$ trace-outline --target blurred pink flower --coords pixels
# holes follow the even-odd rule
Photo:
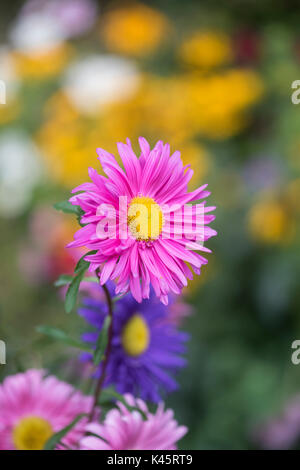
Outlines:
[[[179,426],[173,417],[173,411],[169,409],[165,411],[163,403],[159,405],[155,414],[150,413],[145,402],[140,399],[135,399],[132,395],[126,394],[124,397],[129,405],[140,409],[146,416],[148,420],[144,420],[142,414],[137,410],[129,411],[124,404],[117,402],[118,409],[114,409],[108,412],[103,423],[104,424],[92,423],[87,426],[87,430],[94,434],[99,435],[102,439],[92,436],[84,437],[80,443],[81,450],[169,450],[176,449],[176,442],[186,434],[187,430],[186,426]]]
[[[181,297],[173,296],[173,300],[170,305],[168,319],[168,321],[176,326],[181,326],[184,320],[191,315],[192,315],[193,311],[193,307],[189,304],[183,301]]]
[[[280,415],[280,416],[273,418],[257,427],[254,434],[254,439],[261,444],[262,447],[268,449],[287,449],[292,447],[300,439],[300,397],[298,396],[292,399],[285,407]]]
[[[28,239],[22,243],[19,254],[19,268],[26,282],[37,285],[47,282],[53,282],[61,274],[72,274],[77,261],[82,256],[82,249],[76,249],[66,250],[66,245],[74,230],[75,224],[63,215],[58,213],[46,206],[40,206],[33,213],[30,220],[28,234]]]
[[[28,0],[21,10],[20,18],[36,14],[43,14],[50,18],[57,23],[65,37],[73,37],[83,34],[91,28],[97,19],[97,6],[94,0]]]
[[[64,31],[69,38],[83,34],[91,28],[97,19],[97,10],[96,3],[92,0],[51,0],[48,4],[49,13],[52,13],[54,17],[58,18]]]
[[[0,386],[0,408],[1,412],[0,427],[0,450],[42,450],[46,442],[52,435],[72,422],[80,413],[88,413],[92,405],[92,397],[85,396],[70,385],[52,376],[45,377],[45,371],[32,369],[25,372],[7,377]],[[85,431],[87,418],[83,417],[63,439],[61,443],[74,449]]]

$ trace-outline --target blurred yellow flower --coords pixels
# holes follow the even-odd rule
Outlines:
[[[248,227],[250,234],[254,239],[264,243],[275,244],[286,244],[292,240],[295,230],[294,221],[286,205],[281,201],[274,199],[265,199],[267,200],[258,201],[251,209],[248,215]]]
[[[6,46],[0,46],[0,80],[1,82],[0,87],[1,97],[5,102],[4,106],[0,99],[0,125],[8,123],[16,119],[19,115],[21,106],[19,94],[20,84],[20,80],[15,69],[12,51],[10,47]],[[2,92],[4,92],[4,96],[2,96]]]
[[[194,172],[191,184],[196,188],[203,179],[207,174],[209,170],[211,165],[211,161],[210,156],[208,152],[205,147],[197,143],[191,142],[177,143],[176,138],[172,145],[180,150],[182,160],[184,165],[190,164],[191,168]]]
[[[71,187],[81,182],[87,175],[87,167],[97,165],[96,147],[102,147],[113,152],[117,151],[115,141],[125,141],[127,137],[132,135],[132,125],[133,121],[129,119],[127,114],[115,114],[114,109],[107,109],[104,115],[96,115],[92,117],[81,116],[63,93],[57,93],[48,101],[45,111],[45,121],[36,136],[37,143],[41,149],[50,175],[56,180],[67,187]]]
[[[295,212],[299,213],[300,211],[300,203],[299,205],[300,198],[300,178],[298,178],[292,181],[287,185],[286,192],[285,196],[288,203],[292,208]]]
[[[93,116],[81,115],[62,91],[58,92],[48,100],[44,111],[45,117],[44,122],[36,136],[36,140],[44,156],[49,173],[56,180],[69,187],[79,184],[86,175],[88,166],[94,166],[96,162],[96,148],[101,147],[116,154],[116,141],[125,141],[129,136],[134,144],[139,135],[143,135],[152,142],[156,139],[173,140],[183,142],[189,134],[184,111],[184,103],[177,99],[177,84],[171,79],[167,81],[150,77],[143,77],[140,89],[129,101],[122,101],[108,105]],[[207,166],[204,153],[198,149],[199,157],[202,161],[202,169]],[[189,144],[188,152],[195,152],[195,148]],[[174,102],[174,106],[169,106],[168,97]]]
[[[233,57],[232,46],[229,36],[222,32],[204,31],[195,32],[195,33],[185,40],[179,48],[178,53],[179,58],[186,64],[199,67],[205,69],[209,69],[230,63]]]
[[[3,125],[9,123],[13,121],[19,116],[20,110],[20,103],[16,100],[11,101],[13,102],[8,103],[4,106],[0,106],[0,125]]]
[[[262,94],[263,88],[262,82],[260,78],[254,71],[245,69],[234,69],[225,72],[208,76],[194,75],[187,77],[185,99],[187,111],[189,115],[191,125],[194,131],[212,138],[225,138],[234,135],[244,127],[247,121],[247,117],[246,112],[249,107],[258,101]]]
[[[190,126],[189,116],[187,112],[187,104],[182,93],[184,92],[185,84],[180,78],[176,77],[163,78],[155,76],[146,76],[144,80],[139,92],[132,104],[132,105],[138,113],[141,128],[144,130],[145,137],[150,139],[150,141],[155,141],[155,139],[163,139],[172,142],[176,139],[176,142],[183,142],[193,136],[193,131]]]
[[[160,12],[142,4],[137,3],[132,5],[112,10],[103,17],[103,21],[101,25],[101,32],[106,46],[112,51],[135,56],[141,56],[153,52],[167,35],[170,28],[167,18]]]
[[[136,118],[140,120],[139,125],[144,133],[145,137],[156,138],[179,142],[189,141],[195,136],[200,135],[211,138],[226,138],[236,134],[246,125],[248,108],[257,102],[262,95],[263,87],[260,77],[252,70],[234,69],[229,71],[207,76],[196,74],[186,74],[179,76],[164,78],[153,76],[145,77],[138,93],[131,102],[126,104],[128,116],[132,117],[136,114]]]
[[[184,164],[192,163],[196,178],[200,180],[209,168],[209,158],[204,149],[194,141],[200,135],[214,138],[231,136],[238,131],[245,122],[244,115],[250,105],[259,98],[262,88],[259,77],[253,72],[245,70],[233,70],[225,73],[208,76],[189,74],[166,78],[151,76],[141,77],[140,85],[131,98],[107,105],[92,116],[81,116],[64,93],[60,92],[51,98],[47,104],[45,112],[46,119],[37,136],[37,140],[45,156],[50,174],[57,180],[69,187],[80,182],[86,175],[88,165],[95,165],[95,148],[102,147],[112,152],[116,151],[115,141],[124,141],[128,136],[134,143],[141,134],[151,142],[161,139],[181,148]]]
[[[37,52],[29,54],[16,51],[12,53],[16,71],[19,77],[25,79],[42,79],[57,75],[64,67],[70,58],[72,51],[71,45],[61,44],[43,52]]]

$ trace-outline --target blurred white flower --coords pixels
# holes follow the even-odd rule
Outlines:
[[[15,70],[14,63],[12,59],[11,53],[10,49],[6,46],[0,44],[0,79],[5,83],[6,91],[6,101],[8,105],[15,97],[20,85],[20,81]]]
[[[29,15],[20,16],[12,26],[9,36],[13,47],[26,54],[31,54],[43,52],[51,49],[57,46],[65,39],[65,35],[61,26],[55,19],[55,18],[46,13],[41,12],[37,12]]]
[[[41,161],[36,148],[32,141],[22,131],[16,130],[10,130],[0,136],[0,214],[7,217],[12,217],[21,214],[30,202],[33,190],[42,176],[42,172]]]
[[[66,94],[74,106],[80,111],[86,113],[92,113],[96,112],[104,106],[111,103],[129,99],[137,90],[140,80],[140,75],[135,65],[126,59],[117,56],[107,55],[93,55],[83,59],[80,61],[71,65],[67,70],[63,82],[63,88]]]
[[[10,31],[10,39],[14,47],[24,53],[32,54],[46,51],[58,45],[63,41],[69,38],[83,34],[91,28],[97,19],[97,8],[94,0],[29,0],[24,5]]]

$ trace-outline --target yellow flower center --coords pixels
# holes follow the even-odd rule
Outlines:
[[[122,333],[122,344],[124,349],[128,355],[133,356],[138,356],[142,354],[147,348],[149,344],[150,338],[149,329],[144,319],[138,314],[133,315],[125,326]]]
[[[151,241],[149,240],[157,239],[161,233],[164,221],[162,210],[155,200],[149,197],[136,197],[131,200],[128,210],[128,216],[127,221],[131,234],[138,240]]]
[[[19,423],[15,427],[13,431],[13,440],[16,450],[42,450],[44,446],[47,441],[53,433],[52,425],[46,420],[40,417],[34,416],[27,416],[19,421]]]

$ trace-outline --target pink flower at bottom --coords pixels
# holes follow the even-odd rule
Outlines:
[[[106,416],[103,424],[96,423],[92,423],[87,426],[87,431],[102,437],[90,436],[86,436],[80,441],[80,450],[171,450],[176,449],[176,442],[186,434],[187,430],[186,426],[179,426],[175,420],[173,410],[164,410],[164,404],[160,403],[155,414],[150,413],[145,402],[140,399],[136,399],[131,395],[127,394],[123,396],[131,407],[139,408],[146,416],[148,420],[144,420],[144,415],[137,410],[130,411],[120,402],[117,403],[118,408],[109,411]]]
[[[32,369],[6,378],[0,386],[0,450],[41,450],[52,434],[60,430],[69,424],[81,413],[88,413],[92,405],[92,397],[85,396],[70,385],[52,376],[45,377],[45,371]],[[87,418],[82,418],[63,439],[62,443],[69,447],[74,448],[82,437],[85,431],[86,422]]]

